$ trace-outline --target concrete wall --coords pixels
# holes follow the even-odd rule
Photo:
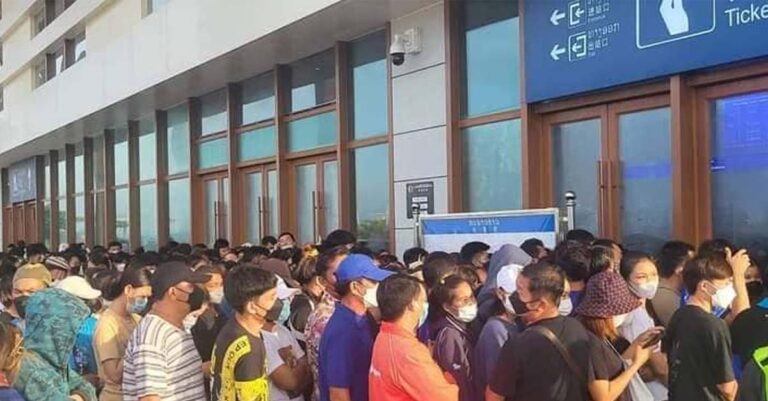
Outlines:
[[[395,198],[396,248],[397,255],[401,257],[403,252],[413,245],[413,220],[407,218],[406,184],[421,181],[433,181],[435,186],[435,213],[447,213],[447,166],[445,58],[444,10],[442,2],[391,22],[393,34],[412,28],[420,28],[422,33],[422,50],[420,54],[408,56],[404,64],[393,68],[394,194]]]

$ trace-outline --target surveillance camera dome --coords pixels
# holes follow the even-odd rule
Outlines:
[[[402,65],[405,60],[405,46],[402,39],[399,35],[395,35],[394,39],[390,47],[389,52],[392,59],[392,63],[397,66]]]

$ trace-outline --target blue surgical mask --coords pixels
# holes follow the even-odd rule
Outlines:
[[[128,313],[138,314],[142,313],[147,307],[148,301],[147,297],[139,297],[132,300],[128,303]]]
[[[290,303],[287,299],[283,301],[283,305],[279,316],[277,320],[277,321],[280,325],[284,325],[285,323],[289,318],[291,310],[290,309]]]
[[[418,328],[424,325],[428,316],[429,308],[429,303],[424,302],[423,309],[419,319],[419,322],[417,328]]]

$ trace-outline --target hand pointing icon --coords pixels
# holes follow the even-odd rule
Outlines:
[[[668,31],[670,35],[676,35],[688,32],[689,30],[689,21],[687,13],[683,5],[683,0],[661,0],[661,4],[659,10]]]

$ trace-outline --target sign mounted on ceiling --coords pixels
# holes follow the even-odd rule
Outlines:
[[[536,102],[717,65],[768,55],[768,0],[548,0],[524,2],[526,89],[526,101]]]

